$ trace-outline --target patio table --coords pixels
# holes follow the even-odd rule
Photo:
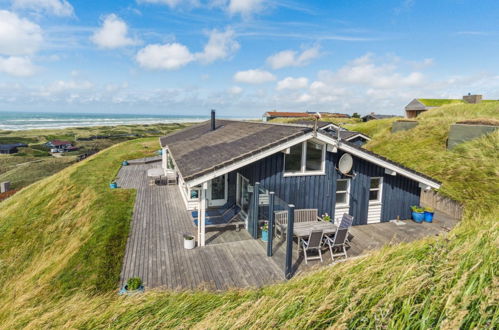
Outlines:
[[[335,233],[338,227],[334,223],[325,221],[318,221],[314,222],[307,222],[295,223],[293,229],[293,236],[298,237],[298,254],[301,248],[300,240],[309,236],[312,230],[322,230],[324,235],[330,235]]]

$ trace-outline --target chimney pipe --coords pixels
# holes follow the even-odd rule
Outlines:
[[[212,109],[211,112],[211,129],[213,132],[216,128],[215,114],[215,110]]]

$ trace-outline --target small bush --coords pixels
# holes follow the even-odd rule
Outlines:
[[[140,288],[142,284],[142,281],[140,277],[135,277],[128,279],[127,284],[127,289],[131,291],[136,290]]]

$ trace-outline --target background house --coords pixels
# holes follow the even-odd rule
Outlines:
[[[462,97],[462,99],[427,99],[421,98],[413,99],[405,108],[406,118],[416,118],[420,114],[424,112],[432,109],[438,107],[449,104],[462,104],[466,103],[471,104],[476,104],[481,102],[494,101],[492,100],[482,100],[483,96],[477,94],[473,95],[469,94]]]
[[[0,144],[0,154],[13,154],[18,152],[18,148],[23,147],[28,147],[28,145],[23,143],[15,143],[11,144]]]
[[[77,148],[73,146],[72,142],[68,141],[58,140],[53,140],[46,143],[46,146],[50,148],[52,153],[53,152],[64,152],[77,150]]]
[[[361,118],[363,122],[366,122],[372,120],[385,119],[390,118],[399,117],[401,116],[392,115],[388,115],[376,114],[372,112],[371,113],[362,117]]]
[[[265,112],[262,119],[265,122],[269,121],[273,119],[288,119],[311,118],[318,112],[285,112],[272,111],[268,112]],[[329,118],[350,118],[349,114],[334,113],[328,112],[319,112],[322,117]]]

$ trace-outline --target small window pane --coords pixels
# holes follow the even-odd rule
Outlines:
[[[198,199],[199,197],[199,190],[191,190],[190,194],[190,198],[193,199]]]
[[[337,180],[337,186],[336,190],[339,191],[347,191],[348,184],[348,180],[343,180],[343,179],[341,180]]]
[[[306,170],[309,171],[318,171],[322,170],[322,161],[323,149],[323,145],[308,141],[307,143],[306,158],[307,156],[306,163]]]
[[[380,179],[378,178],[371,178],[370,187],[371,188],[379,188],[380,183]]]
[[[299,144],[291,147],[290,149],[290,153],[285,155],[285,171],[288,172],[297,172],[301,171],[302,149],[302,145],[301,143]]]
[[[336,193],[336,204],[346,204],[347,202],[347,193]]]
[[[372,201],[377,201],[378,199],[378,197],[379,191],[375,190],[376,191],[370,191],[369,196],[369,200]]]

